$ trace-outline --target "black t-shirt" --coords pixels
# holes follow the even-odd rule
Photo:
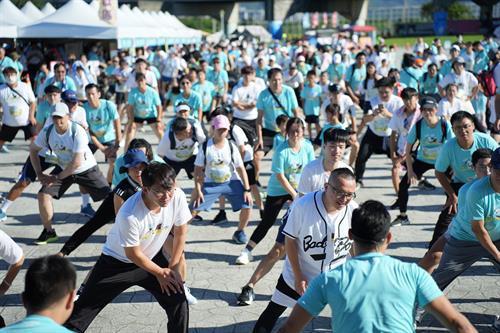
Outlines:
[[[129,177],[128,177],[124,179],[114,188],[113,193],[115,194],[125,201],[130,197],[140,190],[141,190],[141,186]]]

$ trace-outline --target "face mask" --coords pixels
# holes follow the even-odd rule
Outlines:
[[[7,76],[6,79],[7,84],[15,84],[17,81],[17,76],[15,75],[9,75],[11,76]]]

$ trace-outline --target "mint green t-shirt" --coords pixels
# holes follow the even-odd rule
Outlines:
[[[461,187],[458,193],[458,211],[449,227],[450,235],[454,238],[459,240],[472,241],[477,241],[477,239],[471,228],[471,221],[469,217],[467,206],[467,193],[469,189],[477,180],[473,180],[465,184]]]
[[[380,253],[368,253],[354,257],[332,270],[321,274],[310,283],[304,295],[296,303],[313,316],[317,316],[327,304],[332,308],[332,331],[336,333],[361,333],[384,332],[414,333],[414,308],[416,303],[422,308],[439,297],[443,294],[429,274],[415,264],[403,262]]]
[[[267,81],[268,77],[267,79],[268,72],[270,68],[270,67],[266,65],[264,68],[257,67],[255,71],[256,71],[256,77],[258,77],[264,80],[265,81]]]
[[[419,86],[419,82],[422,76],[423,75],[422,70],[412,67],[405,67],[407,68],[403,68],[400,72],[400,82],[406,86],[406,87],[411,88],[409,87],[416,89],[418,92]]]
[[[474,172],[471,159],[473,153],[479,148],[488,148],[494,151],[498,146],[497,142],[492,138],[489,135],[477,132],[474,132],[474,144],[468,149],[464,149],[459,146],[456,137],[448,140],[443,146],[437,159],[435,165],[435,170],[444,173],[450,166],[453,171],[453,176],[452,181],[457,182],[466,183],[476,178],[475,172]]]
[[[304,101],[304,111],[305,115],[312,115],[319,116],[320,108],[320,99],[322,92],[321,85],[316,84],[312,87],[308,84],[306,84],[301,92],[300,96]]]
[[[303,168],[310,162],[315,159],[313,145],[307,140],[303,139],[299,152],[294,152],[290,147],[287,140],[285,141],[278,147],[273,156],[272,163],[272,173],[268,185],[267,194],[270,196],[280,196],[288,194],[276,177],[276,174],[280,173],[284,175],[290,184],[294,189],[297,189]]]
[[[35,116],[37,123],[41,124],[45,124],[45,123],[49,117],[50,119],[52,112],[52,106],[45,100],[44,99],[37,107]]]
[[[214,86],[215,92],[219,94],[219,95],[223,95],[225,92],[225,83],[228,83],[229,80],[227,71],[222,69],[218,72],[214,71],[216,70],[211,70],[207,72],[206,79],[214,84]]]
[[[362,82],[365,80],[366,76],[366,67],[364,64],[361,68],[357,68],[354,63],[346,69],[345,80],[348,85],[349,83],[349,85],[354,92],[358,91]]]
[[[100,143],[104,143],[112,141],[116,139],[116,135],[114,125],[114,121],[119,118],[116,105],[112,102],[104,99],[100,99],[100,106],[96,109],[91,107],[88,102],[84,103],[83,106],[86,112],[86,116],[90,131],[94,134]]]
[[[198,116],[198,112],[201,107],[202,110],[202,100],[200,96],[197,92],[193,91],[191,91],[190,95],[186,98],[183,94],[182,92],[176,96],[173,103],[174,107],[174,111],[176,106],[180,103],[184,102],[188,104],[190,106],[191,110],[191,115]]]
[[[210,110],[213,98],[215,95],[215,88],[212,82],[208,81],[205,81],[202,85],[198,82],[193,85],[192,89],[200,95],[202,103],[202,111],[204,112],[208,112],[212,110]]]
[[[1,333],[65,333],[74,333],[48,317],[37,315],[30,315],[18,322],[8,326],[0,330]]]
[[[484,221],[484,226],[493,242],[500,240],[500,194],[495,192],[490,181],[492,176],[488,176],[477,181],[472,185],[467,193],[466,205],[471,223],[474,223],[471,221]]]
[[[327,69],[328,77],[329,75],[329,80],[335,83],[339,83],[342,79],[344,76],[346,71],[346,67],[345,64],[341,63],[336,65],[334,64],[330,64]]]
[[[445,141],[454,137],[454,134],[449,123],[446,120],[446,137],[443,136],[443,130],[441,120],[432,128],[428,126],[426,121],[424,119],[420,120],[420,141],[417,153],[417,159],[426,163],[434,165]],[[416,132],[416,125],[411,128],[411,129],[407,137],[407,144],[413,144],[417,141]]]
[[[276,98],[281,102],[282,108],[277,101],[273,97],[269,89],[263,90],[259,95],[256,105],[257,109],[263,111],[263,128],[278,132],[279,130],[276,124],[276,118],[283,113],[289,117],[293,117],[293,112],[298,106],[297,98],[292,88],[284,85],[282,87],[282,91],[279,95],[275,94]]]
[[[280,133],[278,133],[274,136],[273,143],[273,150],[276,151],[279,146],[285,141],[286,141],[286,136],[284,136]]]
[[[134,117],[145,119],[150,118],[156,118],[158,115],[157,110],[157,106],[161,105],[160,97],[157,91],[151,87],[147,86],[145,92],[143,93],[136,87],[131,90],[128,96],[128,104],[132,106],[134,115]]]

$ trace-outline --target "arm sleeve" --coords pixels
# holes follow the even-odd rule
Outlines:
[[[205,155],[203,150],[203,146],[201,143],[199,147],[198,153],[195,160],[194,165],[200,167],[205,167]],[[207,145],[207,151],[208,149],[208,143]]]
[[[243,166],[243,162],[239,151],[237,147],[232,142],[228,142],[229,144],[233,146],[232,155],[232,159],[235,168],[238,168]]]
[[[180,226],[188,223],[192,218],[192,216],[188,206],[186,197],[184,192],[180,189],[176,189],[179,193],[176,208],[177,206],[177,212],[176,217],[174,223],[175,226]]]
[[[43,128],[41,132],[37,136],[34,142],[35,145],[41,148],[47,148],[48,146],[46,138],[46,133],[49,127],[48,126],[44,128]]]
[[[426,272],[415,264],[412,264],[412,268],[414,273],[416,277],[417,289],[417,301],[420,307],[424,307],[431,302],[437,298],[443,295],[442,291],[441,291],[432,277]]]
[[[120,246],[125,247],[132,247],[140,245],[140,231],[138,227],[139,223],[134,215],[127,215],[118,213],[115,223],[119,224],[118,230],[120,242]]]
[[[308,170],[311,169],[307,167],[307,164],[300,177],[299,183],[297,189],[298,192],[305,194],[311,192],[310,186],[311,182],[311,172]]]
[[[154,91],[154,98],[153,103],[155,106],[159,106],[161,105],[161,101],[159,95],[159,94],[155,89]]]
[[[263,99],[264,91],[266,90],[264,90],[259,94],[256,105],[257,109],[262,110],[264,110]]]
[[[307,288],[305,294],[301,296],[297,303],[306,311],[313,316],[318,316],[319,314],[324,308],[328,303],[326,296],[326,281],[327,281],[325,273],[322,273],[311,281],[311,282]]]
[[[435,163],[435,169],[436,171],[444,173],[450,165],[450,162],[448,152],[450,150],[448,144],[445,144],[442,148]]]
[[[272,166],[271,171],[274,173],[284,173],[284,161],[283,150],[279,150],[273,155],[272,162]]]
[[[466,198],[466,210],[469,214],[470,220],[480,221],[485,219],[485,211],[484,207],[485,207],[484,199],[485,197],[483,191],[478,190],[477,186],[472,185],[469,191],[467,191]]]
[[[73,154],[80,153],[84,153],[88,147],[88,137],[85,131],[81,126],[77,125],[76,128],[76,133],[74,138],[73,147]]]
[[[115,120],[119,118],[119,116],[116,105],[115,103],[108,101],[106,101],[109,114],[111,119]]]
[[[13,241],[12,238],[7,235],[4,231],[0,230],[0,257],[6,261],[10,265],[17,263],[21,259],[23,255],[23,251],[20,246]]]
[[[416,123],[411,129],[408,134],[407,137],[407,143],[410,144],[414,144],[416,141],[417,140],[416,135],[416,125],[417,127]],[[421,125],[422,127],[422,122]]]
[[[301,201],[305,199],[300,198],[296,201],[295,201],[289,209],[286,215],[286,223],[283,229],[283,233],[289,237],[294,239],[299,237],[301,228],[303,224],[302,208]]]

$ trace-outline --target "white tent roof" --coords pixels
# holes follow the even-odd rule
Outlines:
[[[107,23],[100,20],[96,11],[89,5],[82,0],[71,0],[54,13],[42,19],[31,25],[19,29],[19,36],[23,38],[61,38],[84,39],[116,39],[116,29]]]
[[[31,19],[31,21],[35,21],[40,19],[44,17],[45,16],[47,16],[39,10],[31,1],[28,1],[22,8],[21,10],[27,17]]]
[[[20,10],[9,0],[0,0],[0,25],[4,25],[23,26],[28,24],[32,21]]]
[[[90,6],[95,9],[98,10],[99,10],[100,4],[98,0],[92,0],[94,1],[90,2]]]
[[[43,8],[42,7],[41,12],[47,16],[53,14],[56,10],[51,4],[47,2]]]

